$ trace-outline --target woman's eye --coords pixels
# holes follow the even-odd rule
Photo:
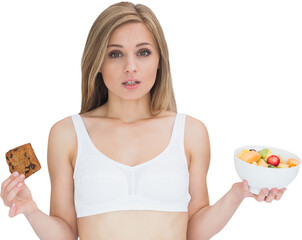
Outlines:
[[[119,52],[111,52],[109,55],[109,57],[113,58],[117,58],[122,56],[123,55]]]
[[[151,52],[148,50],[142,50],[138,52],[138,56],[146,56],[150,55]]]

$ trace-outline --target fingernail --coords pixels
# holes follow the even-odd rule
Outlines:
[[[14,203],[13,203],[11,208],[15,208],[16,204]]]
[[[20,179],[22,179],[26,177],[24,176],[26,175],[22,174],[20,175]]]
[[[19,175],[19,173],[17,172],[13,172],[13,176],[15,177]]]
[[[22,185],[22,184],[21,181],[17,186],[19,189]]]

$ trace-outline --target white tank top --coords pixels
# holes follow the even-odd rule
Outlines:
[[[189,174],[184,146],[184,138],[185,114],[177,113],[175,119],[171,137],[168,146],[158,155],[150,160],[135,166],[129,166],[113,160],[98,150],[93,143],[90,138],[80,115],[71,115],[76,132],[78,149],[73,178],[74,178],[74,200],[77,217],[84,217],[113,211],[134,210],[147,210],[177,212],[187,212],[189,202],[191,198],[189,191]]]

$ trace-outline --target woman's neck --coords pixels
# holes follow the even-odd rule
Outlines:
[[[142,119],[146,119],[152,117],[150,103],[150,98],[144,97],[144,98],[132,100],[126,100],[122,99],[116,100],[117,99],[112,100],[109,98],[107,102],[103,106],[103,113],[104,117],[120,119],[123,122],[127,123],[131,123]]]

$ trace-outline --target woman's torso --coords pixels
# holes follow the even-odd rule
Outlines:
[[[96,149],[106,156],[122,165],[134,167],[138,166],[150,161],[165,151],[171,140],[171,135],[175,118],[175,113],[171,112],[166,112],[153,119],[148,119],[133,123],[124,123],[115,119],[109,119],[93,116],[93,113],[81,115],[83,122],[88,133],[91,141]],[[115,211],[81,217],[77,218],[79,236],[81,240],[99,239],[124,240],[146,239],[185,240],[188,217],[188,212],[151,211],[149,210],[124,210],[122,211]],[[185,146],[185,154],[188,167],[189,165],[189,152]],[[73,167],[76,168],[76,155],[72,160]]]
[[[144,211],[122,211],[118,212],[111,212],[77,219],[79,236],[81,240],[143,240],[186,240],[187,220],[187,213],[172,213],[166,212]]]

